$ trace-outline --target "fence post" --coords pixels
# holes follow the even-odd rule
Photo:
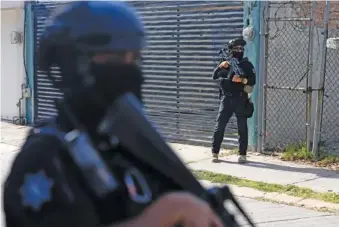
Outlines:
[[[321,127],[323,110],[324,88],[325,84],[326,68],[327,43],[328,35],[328,27],[330,12],[330,1],[326,0],[325,15],[324,23],[323,40],[322,50],[321,57],[320,73],[319,78],[320,78],[319,83],[319,87],[316,106],[316,115],[314,131],[313,138],[313,146],[312,151],[315,155],[315,157],[319,157],[319,143],[321,135]]]
[[[309,47],[308,56],[308,67],[309,67],[307,79],[306,83],[307,88],[306,90],[307,98],[306,96],[307,101],[306,120],[306,147],[307,151],[311,150],[312,125],[312,107],[313,81],[312,79],[313,75],[313,45],[314,41],[313,36],[314,38],[315,17],[315,11],[316,3],[314,0],[312,1],[311,16],[311,22],[309,32],[309,40],[308,49]]]
[[[31,94],[30,98],[27,98],[26,103],[26,115],[27,123],[29,124],[33,124],[34,122],[34,65],[33,61],[34,57],[34,33],[32,5],[32,3],[29,3],[25,2],[24,9],[25,14],[24,23],[24,38],[25,36],[24,45],[24,56],[25,54],[24,61],[25,73],[27,73],[27,84]]]
[[[261,22],[261,35],[260,62],[259,76],[260,96],[260,109],[257,110],[261,112],[258,115],[258,121],[260,126],[260,130],[258,136],[258,149],[261,153],[265,150],[266,136],[266,128],[267,94],[266,88],[267,80],[267,70],[268,48],[269,24],[268,20],[270,11],[270,1],[266,1],[262,3]]]
[[[255,85],[252,95],[251,93],[251,98],[255,106],[255,111],[252,117],[248,120],[249,136],[249,146],[257,150],[258,121],[258,113],[262,112],[258,108],[258,93],[260,85],[258,81],[260,76],[259,72],[259,68],[260,60],[259,62],[260,54],[259,56],[260,48],[260,27],[261,9],[262,1],[244,1],[244,27],[252,26],[254,30],[254,35],[253,40],[247,41],[246,50],[246,55],[254,66],[257,75],[256,82],[256,87]]]

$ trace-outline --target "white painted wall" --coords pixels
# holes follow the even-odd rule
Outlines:
[[[23,8],[24,2],[25,1],[10,0],[12,1],[8,0],[7,1],[5,0],[1,0],[0,3],[0,8],[3,9],[18,8]]]
[[[15,44],[11,44],[11,32],[16,31],[24,32],[24,10],[22,6],[15,5],[18,8],[12,8],[13,6],[4,7],[3,2],[1,2],[1,104],[1,118],[11,120],[15,117],[19,117],[18,107],[16,106],[22,94],[21,90],[21,86],[25,81],[25,72],[23,64],[23,56],[24,58],[23,49],[23,43]],[[23,104],[21,109],[25,110],[25,105]]]

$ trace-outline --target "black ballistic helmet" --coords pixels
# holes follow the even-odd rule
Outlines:
[[[230,51],[234,46],[239,46],[239,45],[244,47],[246,45],[246,41],[241,37],[238,38],[234,39],[233,39],[228,42],[228,47]]]

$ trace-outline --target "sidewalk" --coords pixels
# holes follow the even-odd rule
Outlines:
[[[309,166],[289,162],[285,162],[266,156],[261,156],[249,155],[247,164],[243,165],[238,164],[236,155],[221,157],[219,163],[212,163],[209,148],[179,144],[169,144],[189,167],[198,170],[206,170],[252,180],[285,185],[290,184],[310,188],[315,191],[324,192],[332,192],[339,193],[339,172],[331,171]],[[30,127],[13,125],[5,122],[1,122],[1,139],[0,148],[2,159],[1,170],[10,165],[15,153],[21,146]]]
[[[219,162],[215,163],[211,161],[210,149],[205,147],[200,147],[178,144],[172,144],[171,146],[175,149],[184,162],[187,163],[190,168],[198,170],[204,170],[224,174],[256,181],[262,181],[268,183],[272,183],[284,185],[290,184],[303,187],[306,187],[319,192],[332,192],[339,193],[339,172],[331,171],[315,167],[288,162],[281,161],[275,158],[264,156],[249,155],[247,164],[241,165],[237,163],[237,155],[232,155],[219,158]]]
[[[13,160],[16,154],[16,151],[18,151],[24,142],[26,135],[29,130],[29,127],[25,126],[20,126],[1,121],[0,139],[0,144],[1,166],[0,171],[1,181],[1,185],[2,185],[5,178],[6,177]]]

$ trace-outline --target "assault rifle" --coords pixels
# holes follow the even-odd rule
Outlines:
[[[223,221],[225,227],[235,227],[239,226],[233,215],[225,208],[224,203],[228,200],[232,201],[251,226],[255,226],[234,197],[227,186],[206,190],[186,167],[173,151],[167,144],[160,134],[156,131],[150,122],[144,114],[140,103],[136,97],[130,93],[126,93],[118,98],[109,109],[106,115],[101,122],[98,128],[98,133],[109,137],[116,144],[117,138],[123,146],[127,148],[128,152],[142,162],[150,166],[154,169],[173,181],[181,189],[192,193],[208,202],[210,205]]]
[[[143,112],[140,101],[131,93],[125,93],[117,98],[109,108],[99,124],[97,128],[98,135],[103,136],[108,139],[112,148],[119,144],[126,148],[123,155],[132,156],[143,164],[149,167],[174,183],[176,189],[190,192],[208,202],[215,212],[222,220],[225,227],[236,227],[240,226],[232,214],[225,208],[224,203],[231,200],[251,226],[255,226],[232,194],[227,186],[220,187],[216,187],[206,190],[186,167],[152,125]],[[77,120],[66,104],[62,109],[77,129],[65,134],[59,132],[51,131],[50,128],[42,128],[41,133],[57,135],[66,147],[70,156],[90,188],[95,194],[102,197],[119,188],[119,180],[110,170],[107,163],[93,144],[97,144],[81,126],[77,124]],[[138,198],[141,203],[145,202],[143,197]]]
[[[243,75],[243,71],[239,66],[239,61],[235,58],[231,56],[230,57],[229,51],[227,47],[223,47],[219,52],[220,60],[219,64],[224,61],[225,61],[229,62],[230,68],[227,78],[224,79],[230,79],[233,74],[235,74],[241,76]]]

